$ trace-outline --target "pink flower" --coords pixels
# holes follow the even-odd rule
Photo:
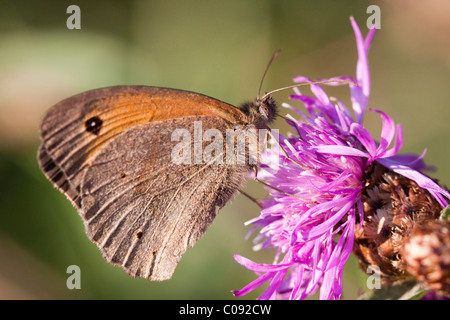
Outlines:
[[[260,228],[259,234],[255,239],[257,249],[276,248],[278,252],[272,264],[258,264],[235,254],[236,261],[256,273],[257,278],[242,289],[234,292],[235,296],[242,296],[270,280],[269,286],[258,299],[303,299],[314,293],[320,288],[320,299],[340,299],[342,291],[342,271],[353,247],[356,217],[362,221],[364,215],[361,198],[367,170],[372,163],[376,162],[412,180],[432,194],[442,207],[446,207],[450,194],[429,178],[419,172],[425,165],[419,156],[397,154],[403,143],[402,128],[381,110],[368,109],[380,115],[382,123],[381,135],[378,143],[362,124],[367,107],[370,93],[370,75],[368,61],[368,51],[376,29],[372,29],[364,39],[355,21],[350,19],[355,33],[358,55],[356,79],[349,77],[339,77],[331,79],[349,80],[356,84],[350,84],[351,101],[354,118],[343,102],[330,99],[319,85],[302,76],[294,77],[295,82],[309,82],[314,96],[302,95],[298,89],[291,99],[303,102],[308,115],[289,105],[284,106],[296,112],[303,120],[298,120],[288,116],[288,122],[296,133],[287,137],[279,136],[279,150],[269,150],[265,156],[270,157],[280,153],[281,163],[277,170],[262,165],[259,177],[275,188],[269,188],[271,197],[263,200],[261,214],[250,222],[254,229]]]

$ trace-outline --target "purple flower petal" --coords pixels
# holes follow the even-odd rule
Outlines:
[[[291,264],[280,264],[276,265],[264,264],[259,264],[255,263],[248,259],[239,255],[235,255],[233,256],[237,262],[245,267],[250,270],[257,272],[273,272],[285,270],[289,268]]]
[[[368,151],[369,155],[373,157],[376,153],[376,144],[374,140],[368,130],[358,123],[352,123],[351,128],[350,126],[350,131],[359,141],[365,148]]]
[[[401,148],[403,144],[403,132],[402,127],[401,125],[397,125],[396,130],[396,140],[395,140],[393,148],[385,151],[384,156],[384,157],[388,158],[394,156]]]
[[[369,109],[372,111],[376,112],[380,114],[382,119],[382,129],[379,147],[378,146],[377,154],[380,154],[385,152],[392,141],[394,137],[395,133],[395,124],[393,120],[383,112],[379,110],[373,109]]]
[[[351,17],[350,21],[355,34],[358,54],[358,60],[357,64],[356,77],[358,86],[351,86],[352,99],[353,107],[355,111],[356,117],[356,121],[361,124],[366,110],[370,93],[370,76],[367,53],[373,36],[372,34],[366,43],[353,17]]]
[[[266,282],[273,278],[274,274],[275,273],[266,273],[250,283],[246,286],[240,290],[234,290],[233,293],[234,296],[242,296],[247,294],[251,292],[262,285]]]
[[[344,215],[348,213],[349,209],[355,205],[355,199],[360,190],[358,190],[353,193],[343,198],[338,201],[335,201],[335,207],[343,206],[338,211],[330,217],[324,222],[316,226],[312,227],[307,231],[303,232],[302,235],[304,239],[312,240],[325,233],[330,232],[335,225],[342,219]]]
[[[321,146],[316,146],[312,148],[315,152],[330,154],[346,156],[365,157],[367,158],[370,157],[370,154],[352,147],[346,146],[327,145],[323,145]]]

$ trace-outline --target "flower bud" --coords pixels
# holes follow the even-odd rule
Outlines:
[[[436,290],[441,294],[450,297],[450,222],[447,220],[436,220],[425,224],[416,224],[413,229],[408,239],[402,248],[401,253],[406,264],[406,269],[408,273],[412,275],[420,282],[430,289]]]

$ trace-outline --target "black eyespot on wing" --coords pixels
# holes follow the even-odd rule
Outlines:
[[[128,176],[127,175],[125,172],[121,171],[119,173],[119,178],[122,179]]]
[[[103,122],[99,117],[95,116],[86,121],[85,124],[86,131],[92,133],[96,135],[98,135],[101,129]]]
[[[136,239],[139,240],[142,238],[143,234],[143,233],[142,229],[140,229],[136,231],[135,234]]]

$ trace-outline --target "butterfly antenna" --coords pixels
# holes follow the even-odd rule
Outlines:
[[[262,204],[257,200],[256,199],[245,192],[239,189],[238,191],[245,196],[250,200],[256,204],[261,210],[262,208]]]
[[[273,55],[268,64],[267,65],[262,77],[258,91],[257,98],[257,100],[259,100],[262,87],[263,82],[265,77],[267,73],[269,68],[274,60],[281,52],[281,50],[277,50]]]
[[[276,89],[275,89],[265,94],[261,99],[265,99],[268,96],[276,92],[282,91],[287,89],[316,84],[325,84],[336,85],[336,83],[349,84],[357,85],[358,84],[350,80],[342,79],[326,79],[328,80],[323,80],[308,82],[303,82],[293,85],[283,87]]]

